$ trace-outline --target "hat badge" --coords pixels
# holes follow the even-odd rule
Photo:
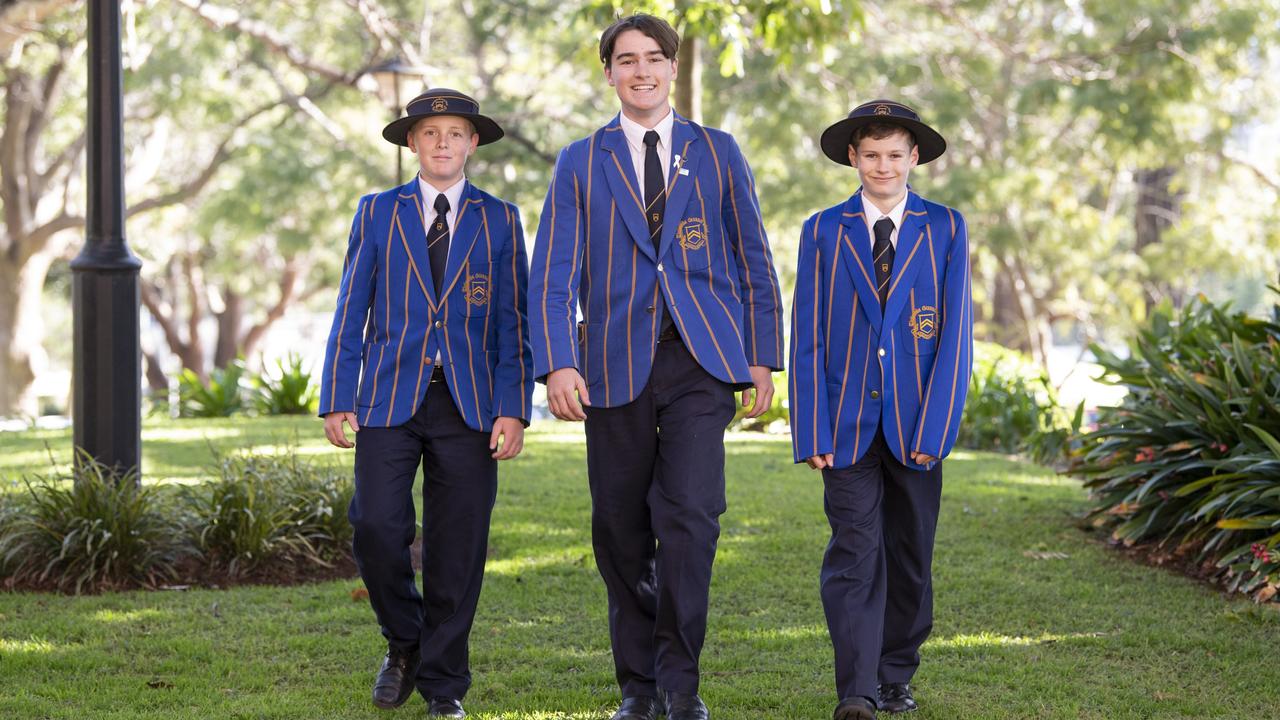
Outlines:
[[[890,115],[892,110],[886,105],[881,104],[875,106],[874,111],[874,115]]]
[[[448,104],[446,100],[442,98],[436,98],[431,105],[432,112],[443,112],[447,110]]]

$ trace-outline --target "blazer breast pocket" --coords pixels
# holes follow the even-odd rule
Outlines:
[[[453,298],[454,312],[470,317],[488,315],[492,306],[493,284],[493,263],[489,262],[473,263],[469,261],[459,279],[460,288],[455,292],[462,297]]]
[[[708,225],[704,219],[699,217],[691,217],[680,220],[675,236],[675,241],[671,248],[675,264],[679,268],[686,271],[703,270],[710,266],[710,238]]]
[[[927,304],[914,307],[909,306],[906,310],[906,331],[901,334],[903,346],[907,353],[914,355],[925,355],[935,353],[937,344],[937,338],[940,331],[941,317],[936,307]]]

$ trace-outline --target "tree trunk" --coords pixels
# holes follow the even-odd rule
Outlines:
[[[33,255],[18,267],[7,257],[0,259],[0,416],[36,416],[38,412],[37,400],[32,387],[38,370],[44,363],[43,337],[44,327],[40,312],[44,282],[53,257],[51,253],[41,252]]]
[[[681,41],[677,56],[677,73],[674,99],[676,110],[685,117],[697,123],[702,123],[702,66],[700,49],[701,41],[697,36],[687,35]]]
[[[1163,232],[1169,229],[1178,218],[1183,193],[1171,191],[1170,185],[1177,172],[1176,168],[1167,166],[1162,168],[1136,170],[1134,176],[1138,194],[1134,217],[1135,237],[1135,253],[1141,257],[1145,248],[1161,243]],[[1149,278],[1143,283],[1145,300],[1149,308],[1164,298],[1170,295],[1171,283],[1154,278]]]
[[[225,368],[233,362],[239,353],[239,349],[244,308],[244,299],[242,295],[234,290],[224,289],[223,294],[225,307],[222,312],[216,314],[218,333],[215,346],[214,367],[221,369]]]

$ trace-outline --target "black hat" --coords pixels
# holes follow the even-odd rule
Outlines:
[[[942,155],[946,148],[946,141],[938,132],[922,122],[915,111],[903,104],[888,100],[875,100],[856,107],[846,118],[837,122],[826,129],[821,136],[820,144],[823,151],[832,161],[849,166],[848,150],[853,132],[860,127],[871,124],[889,124],[901,126],[914,134],[918,149],[918,164],[923,165]]]
[[[446,88],[433,88],[426,91],[416,97],[406,105],[405,116],[393,121],[384,128],[382,134],[387,141],[400,146],[407,146],[407,134],[418,120],[429,117],[440,116],[455,116],[465,118],[473,124],[479,137],[478,144],[483,145],[497,141],[504,136],[504,131],[495,121],[479,113],[479,106],[476,100],[460,92]]]

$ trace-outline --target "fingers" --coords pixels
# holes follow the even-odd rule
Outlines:
[[[326,437],[331,444],[340,448],[351,448],[355,445],[347,439],[343,425],[344,421],[349,422],[354,430],[358,431],[358,427],[353,413],[331,413],[325,417],[324,429]]]
[[[585,382],[577,371],[571,368],[556,370],[547,380],[547,400],[549,409],[556,418],[567,421],[580,421],[585,419],[585,413],[579,400],[589,405],[589,399]]]
[[[581,404],[577,406],[577,410],[581,415],[581,419],[585,419],[585,413],[582,409],[582,405],[590,406],[588,389],[584,379],[579,374],[575,379],[575,385]]]
[[[516,457],[521,451],[523,447],[523,427],[518,420],[509,420],[505,418],[499,418],[495,423],[491,434],[490,449],[494,451],[491,455],[495,460],[507,460]],[[502,443],[500,448],[498,442],[498,437],[502,437]]]
[[[350,425],[353,431],[358,433],[360,430],[356,417],[355,413],[343,413],[343,417]]]
[[[491,432],[489,443],[489,448],[491,451],[497,451],[499,439],[502,434],[502,424],[495,422]],[[496,459],[497,453],[492,454]]]
[[[754,418],[760,416],[770,408],[774,394],[772,383],[762,384],[755,387],[755,402],[747,414],[747,418]],[[744,390],[744,407],[746,393]]]
[[[821,455],[817,455],[804,459],[811,469],[820,470],[832,467],[834,458],[833,453],[828,453]]]
[[[749,388],[745,389],[741,392],[741,406],[744,408],[748,407],[753,393],[753,389]]]

